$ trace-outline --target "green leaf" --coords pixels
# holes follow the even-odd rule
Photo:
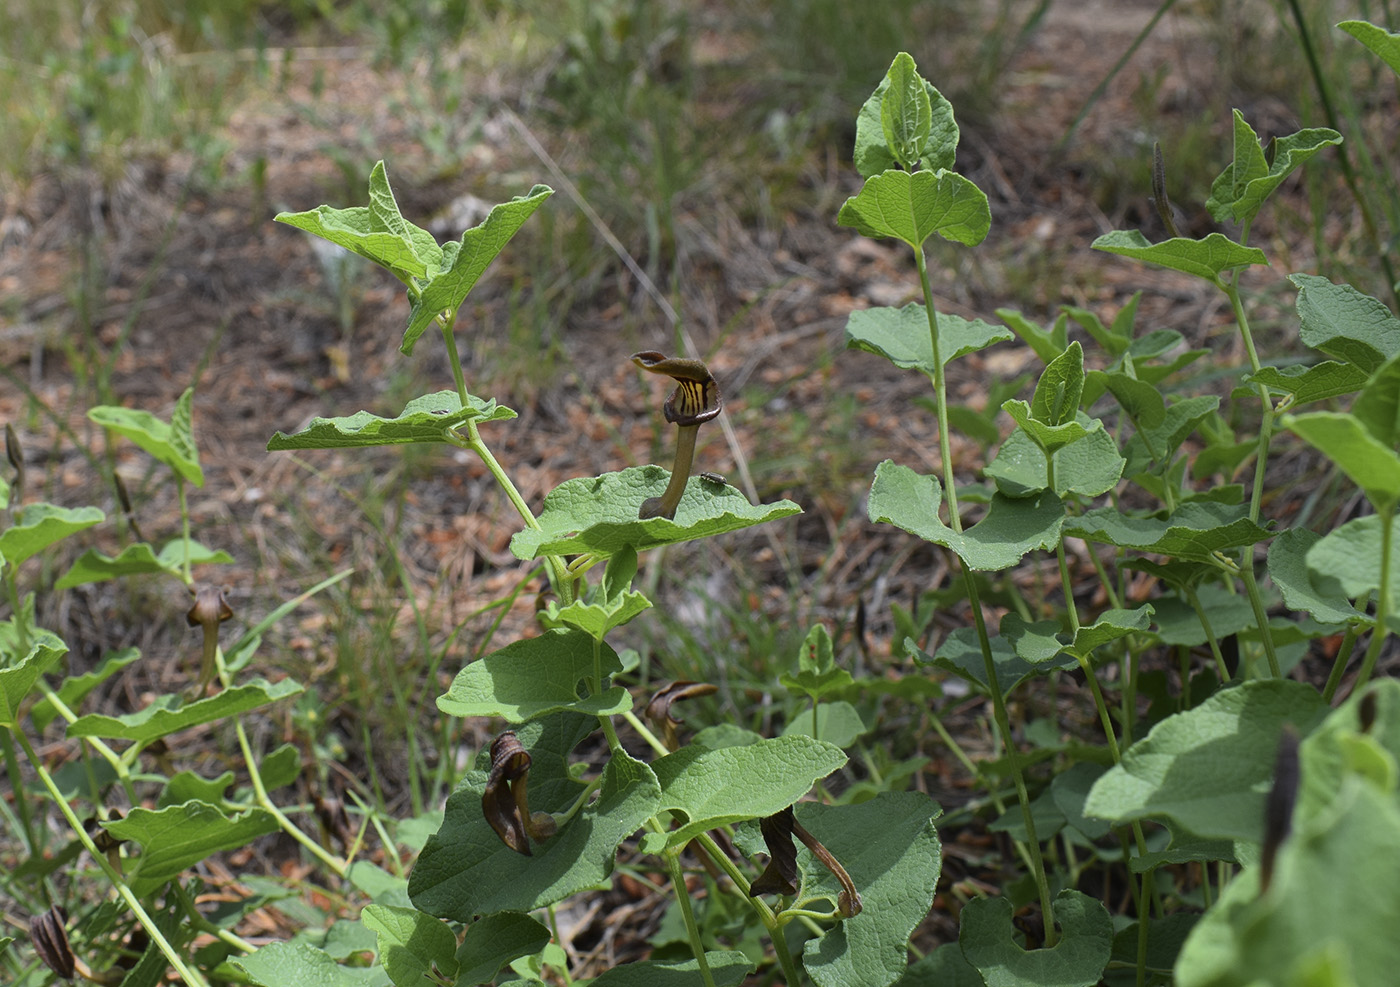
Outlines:
[[[114,558],[91,549],[84,553],[54,585],[60,589],[132,575],[150,573],[164,573],[178,577],[182,572],[185,540],[177,539],[167,544],[157,556],[150,545],[143,542],[130,545]],[[226,564],[234,562],[233,557],[223,550],[212,550],[190,539],[188,549],[191,564]]]
[[[902,308],[880,307],[854,311],[849,315],[845,331],[847,347],[883,356],[896,366],[905,369],[917,369],[931,376],[936,371],[926,307],[917,303],[910,303]],[[941,360],[945,365],[956,358],[1014,338],[1005,328],[979,320],[968,320],[956,315],[937,313]]]
[[[1049,330],[1044,329],[1015,309],[1003,308],[995,310],[995,314],[1005,322],[1035,353],[1042,362],[1048,364],[1068,347],[1067,327],[1068,315],[1062,311]]]
[[[1260,249],[1242,246],[1219,233],[1212,233],[1203,239],[1174,238],[1157,244],[1150,243],[1140,231],[1117,230],[1100,236],[1091,244],[1093,248],[1190,274],[1216,284],[1222,272],[1255,264],[1268,265],[1267,257]]]
[[[268,442],[268,450],[320,448],[347,448],[414,443],[449,443],[449,433],[470,421],[480,424],[516,418],[514,410],[496,404],[494,400],[468,395],[468,404],[463,406],[457,393],[450,389],[412,399],[397,417],[388,420],[364,410],[346,418],[314,418],[305,429],[289,435],[279,431]]]
[[[1016,423],[1022,432],[1028,436],[1036,446],[1051,455],[1078,442],[1094,431],[1102,429],[1102,423],[1081,413],[1078,419],[1060,424],[1047,424],[1036,419],[1031,406],[1022,400],[1012,399],[1003,403],[1002,408]]]
[[[257,807],[229,815],[213,805],[196,800],[154,811],[138,806],[131,808],[125,818],[103,822],[102,826],[116,839],[134,841],[143,849],[127,882],[138,896],[145,896],[212,854],[242,847],[259,837],[279,830],[277,820],[271,813]]]
[[[1076,420],[1085,378],[1082,346],[1076,340],[1047,365],[1036,386],[1030,406],[1030,415],[1034,420],[1050,426],[1059,426]]]
[[[1109,766],[1080,761],[1055,776],[1051,783],[1050,792],[1053,802],[1063,816],[1066,824],[1090,840],[1097,840],[1108,834],[1111,828],[1107,822],[1084,816],[1084,806],[1092,786]]]
[[[1013,904],[1004,897],[973,899],[962,910],[959,940],[965,958],[980,972],[987,987],[1023,987],[1032,983],[1038,987],[1091,987],[1098,984],[1112,954],[1113,922],[1104,904],[1077,891],[1066,889],[1057,894],[1054,905],[1054,918],[1061,931],[1061,940],[1051,949],[1024,950],[1014,941]]]
[[[1120,764],[1109,770],[1095,785],[1084,808],[1085,814],[1123,823],[1151,816],[1166,816],[1196,835],[1261,842],[1265,795],[1271,786],[1279,733],[1290,722],[1305,736],[1329,711],[1314,688],[1286,679],[1251,680],[1221,691],[1190,710],[1167,717],[1124,753]]]
[[[1383,517],[1369,515],[1346,522],[1320,538],[1314,535],[1305,557],[1309,584],[1333,599],[1362,600],[1379,589]],[[1392,541],[1390,565],[1392,574],[1400,573],[1400,538]],[[1400,595],[1393,586],[1392,599]],[[1361,615],[1352,610],[1353,617]]]
[[[369,182],[371,206],[340,209],[322,205],[314,210],[297,213],[281,212],[274,220],[296,227],[347,249],[388,270],[403,283],[412,284],[414,278],[425,278],[435,274],[443,258],[443,252],[431,235],[403,219],[389,187],[383,160],[373,167]]]
[[[681,846],[700,833],[719,826],[775,814],[805,795],[815,782],[846,764],[846,756],[837,746],[805,736],[785,736],[761,740],[753,744],[712,750],[691,745],[657,760],[651,765],[662,788],[660,808],[684,814],[685,824],[666,834],[666,846]]]
[[[549,928],[526,914],[503,912],[484,915],[468,927],[462,942],[455,955],[460,969],[457,982],[461,984],[477,984],[492,981],[500,969],[518,958],[538,953],[551,941],[552,935]]]
[[[91,714],[82,717],[67,726],[67,737],[96,737],[120,739],[146,743],[190,727],[239,715],[302,692],[305,687],[288,678],[273,684],[259,677],[241,685],[226,689],[212,696],[184,704],[179,697],[167,694],[156,699],[143,709],[136,712],[115,717],[101,714]]]
[[[856,739],[869,731],[860,714],[849,702],[838,700],[816,704],[816,730],[813,726],[813,707],[806,707],[791,718],[782,731],[783,736],[799,735],[818,739],[843,749],[849,748]]]
[[[1002,638],[1011,645],[1018,657],[1032,665],[1055,658],[1065,649],[1066,641],[1059,621],[1050,619],[1028,622],[1017,613],[1011,612],[1003,617],[999,629]]]
[[[958,942],[948,942],[938,947],[911,966],[893,987],[986,987],[981,975],[964,957]]]
[[[1166,406],[1160,390],[1149,383],[1120,372],[1108,373],[1094,371],[1089,375],[1108,390],[1138,428],[1152,428],[1162,425],[1166,415]]]
[[[606,971],[591,982],[590,987],[703,987],[706,983],[695,958],[686,960],[646,961],[624,964]],[[742,951],[706,951],[706,959],[716,987],[737,987],[757,967]]]
[[[1322,537],[1313,532],[1299,527],[1282,532],[1270,545],[1267,560],[1270,577],[1290,609],[1306,612],[1321,623],[1346,623],[1365,619],[1365,615],[1352,606],[1349,598],[1334,585],[1328,586],[1326,578],[1315,581],[1310,570],[1308,554]],[[1372,548],[1379,569],[1379,543]],[[1349,570],[1351,563],[1349,558],[1344,568]],[[1323,560],[1318,558],[1320,569]]]
[[[1109,609],[1100,614],[1094,624],[1080,627],[1066,649],[1078,657],[1089,658],[1097,648],[1131,634],[1146,632],[1155,608],[1149,603],[1132,609]]]
[[[487,781],[486,771],[468,771],[461,786],[448,799],[442,827],[426,844],[410,876],[409,891],[415,907],[451,921],[470,922],[474,916],[503,911],[527,911],[544,907],[605,881],[613,869],[616,847],[656,812],[661,791],[651,768],[621,752],[611,755],[597,800],[584,808],[549,840],[534,846],[530,858],[505,847],[483,815],[481,800]],[[523,726],[517,733],[533,758],[528,785],[532,811],[562,812],[569,808],[582,789],[570,775],[566,756],[597,724],[596,718],[562,714]]]
[[[868,504],[869,519],[878,523],[890,523],[935,544],[952,549],[972,570],[997,571],[1014,565],[1031,550],[1054,548],[1065,518],[1063,503],[1047,490],[1034,499],[1013,499],[997,493],[984,520],[958,534],[939,520],[938,509],[941,499],[941,487],[936,478],[919,474],[887,459],[877,469]]]
[[[1400,500],[1400,457],[1393,448],[1378,441],[1360,420],[1350,413],[1332,412],[1311,412],[1300,415],[1283,415],[1281,423],[1318,449],[1361,488],[1368,500],[1380,510],[1394,507]]]
[[[1400,352],[1400,321],[1382,303],[1346,284],[1337,285],[1322,277],[1294,273],[1288,278],[1298,289],[1296,308],[1301,323],[1300,338],[1307,345],[1339,360],[1357,365],[1369,375],[1387,360]]]
[[[371,904],[362,909],[361,922],[376,933],[379,962],[396,985],[419,984],[432,978],[436,973],[449,978],[455,977],[459,967],[456,952],[458,944],[456,935],[446,923],[411,908]]]
[[[915,171],[932,128],[932,106],[925,82],[919,75],[913,59],[905,52],[899,52],[886,75],[889,83],[881,99],[881,125],[887,144],[896,161],[906,170]]]
[[[990,228],[991,217],[986,195],[971,181],[954,172],[944,170],[909,172],[890,170],[868,178],[861,191],[844,203],[837,217],[838,225],[854,227],[863,235],[871,237],[896,237],[917,250],[927,238],[935,233],[948,240],[966,245],[975,245],[982,242]]]
[[[1345,20],[1336,26],[1351,35],[1384,61],[1395,73],[1400,74],[1400,34],[1391,33],[1378,26],[1363,20]]]
[[[1306,129],[1273,141],[1273,160],[1269,161],[1255,132],[1237,108],[1234,113],[1234,159],[1214,182],[1206,207],[1217,222],[1252,222],[1269,195],[1296,169],[1321,150],[1342,143],[1342,135],[1327,128]]]
[[[234,772],[226,771],[216,778],[208,780],[192,771],[187,770],[179,772],[170,778],[158,798],[156,808],[161,809],[194,801],[216,804],[222,801],[228,788],[234,781]]]
[[[585,554],[607,557],[628,546],[640,551],[719,534],[799,513],[801,509],[789,500],[754,507],[737,488],[719,486],[691,476],[672,521],[664,518],[638,519],[638,510],[645,499],[662,495],[669,481],[669,471],[656,466],[643,466],[591,478],[567,480],[548,495],[538,517],[539,529],[528,528],[514,535],[510,550],[523,561],[544,555]]]
[[[1176,961],[1175,982],[1183,987],[1222,987],[1233,984],[1310,984],[1362,985],[1390,983],[1400,965],[1400,939],[1392,933],[1400,913],[1395,891],[1400,885],[1400,810],[1393,792],[1383,792],[1352,774],[1325,810],[1315,815],[1295,814],[1293,834],[1280,846],[1269,891],[1261,894],[1258,868],[1249,868],[1234,879],[1193,930]]]
[[[412,301],[412,314],[400,346],[401,353],[411,354],[418,339],[440,312],[457,310],[485,270],[524,223],[554,191],[545,185],[535,185],[528,194],[494,206],[483,223],[462,233],[459,246],[450,243],[443,251],[443,266]]]
[[[613,629],[629,622],[635,617],[653,605],[643,593],[629,591],[617,598],[603,603],[587,603],[577,600],[561,609],[555,600],[549,601],[546,610],[540,614],[541,623],[546,627],[568,627],[580,630],[600,641]]]
[[[1217,641],[1255,626],[1257,622],[1251,605],[1246,596],[1230,592],[1218,585],[1205,586],[1198,592],[1198,599]],[[1207,643],[1207,633],[1202,622],[1202,616],[1188,601],[1172,598],[1156,600],[1155,622],[1159,640],[1164,644],[1172,646],[1199,647]]]
[[[945,639],[933,657],[915,648],[912,653],[921,664],[933,664],[952,672],[975,686],[984,694],[991,693],[985,670],[985,663],[974,628],[964,627],[957,629]],[[1077,667],[1076,659],[1067,654],[1048,660],[1039,658],[1034,663],[1019,657],[1006,637],[997,636],[990,640],[998,683],[1004,695],[1008,695],[1030,675],[1047,673],[1053,669]]]
[[[790,690],[802,692],[814,700],[819,700],[828,695],[840,692],[849,687],[854,681],[847,671],[835,667],[833,644],[829,633],[824,625],[816,624],[809,631],[799,651],[798,662],[799,672],[795,675],[784,672],[780,677],[781,683]]]
[[[882,121],[883,99],[890,85],[889,73],[863,105],[857,117],[854,162],[862,177],[867,178],[895,167],[897,163],[888,143]],[[930,103],[930,127],[928,135],[917,155],[924,168],[934,170],[953,167],[960,137],[952,106],[932,85],[924,81],[923,85]]]
[[[46,503],[31,503],[22,509],[12,526],[0,532],[0,558],[12,566],[17,566],[30,557],[59,541],[104,520],[106,515],[97,507],[66,508]]]
[[[566,709],[593,715],[615,715],[631,708],[631,696],[619,685],[580,699],[580,681],[594,677],[594,638],[580,630],[553,630],[534,638],[517,641],[464,667],[456,676],[447,692],[437,698],[438,709],[451,716],[499,716],[516,725]],[[611,646],[601,643],[601,670],[605,680],[621,671],[623,666]]]
[[[27,654],[10,667],[0,669],[0,727],[13,729],[18,727],[20,706],[42,675],[52,669],[68,648],[50,634],[49,637],[32,641]]]
[[[1119,452],[1112,436],[1101,427],[1088,432],[1082,440],[1060,448],[1054,454],[1056,494],[1064,499],[1074,494],[1095,498],[1112,489],[1120,479],[1126,462]],[[1029,496],[1047,488],[1046,455],[1025,431],[1017,429],[1003,442],[994,459],[984,470],[985,475],[996,483],[997,489],[1009,497],[1018,498]]]
[[[1262,384],[1272,392],[1292,395],[1294,406],[1353,393],[1363,387],[1370,375],[1356,364],[1325,361],[1312,366],[1264,367],[1257,373],[1248,374],[1242,379],[1245,383]]]
[[[127,438],[196,487],[203,487],[204,477],[190,428],[190,417],[193,389],[186,390],[177,402],[173,415],[172,424],[168,424],[146,411],[115,406],[98,406],[88,410],[87,417],[94,422]]]
[[[1168,555],[1181,559],[1212,562],[1215,552],[1254,544],[1269,537],[1270,533],[1250,520],[1244,507],[1209,502],[1183,504],[1167,518],[1128,516],[1111,507],[1097,508],[1066,520],[1064,534],[1143,552]]]
[[[76,708],[92,690],[122,669],[139,660],[141,656],[139,649],[127,648],[118,651],[105,653],[97,667],[86,673],[65,678],[56,691],[63,703],[71,709]],[[30,715],[36,727],[41,733],[58,715],[57,710],[47,698],[43,698],[31,708]]]
[[[250,954],[233,956],[228,962],[242,969],[253,983],[262,987],[287,987],[292,984],[301,987],[364,987],[366,982],[362,976],[355,976],[356,971],[341,966],[323,950],[302,941],[275,942],[257,949]]]
[[[883,987],[899,979],[906,969],[909,936],[929,912],[940,872],[941,847],[934,824],[942,809],[925,795],[915,792],[884,792],[860,804],[832,806],[803,801],[794,807],[797,818],[847,870],[863,901],[863,910],[804,945],[803,964],[817,987]],[[834,903],[841,888],[832,875],[804,848],[797,857],[802,880],[798,900],[823,897]]]
[[[1365,426],[1372,437],[1382,444],[1394,448],[1400,443],[1400,355],[1390,359],[1373,373],[1351,408],[1351,414]]]

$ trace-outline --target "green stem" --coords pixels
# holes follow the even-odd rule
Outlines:
[[[1323,692],[1323,701],[1330,705],[1337,690],[1358,636],[1357,624],[1349,624],[1340,645]]]
[[[1382,525],[1380,576],[1375,618],[1375,626],[1357,679],[1352,689],[1352,694],[1359,694],[1368,683],[1388,633],[1386,622],[1388,616],[1392,576],[1390,555],[1393,538],[1393,524],[1395,504],[1385,506],[1379,513]]]
[[[705,987],[716,987],[712,972],[709,967],[699,929],[694,917],[689,894],[685,881],[679,858],[680,848],[669,848],[662,853],[675,892],[676,898]]]
[[[756,913],[768,932],[785,979],[789,985],[800,985],[801,977],[782,932],[780,919],[761,898],[750,893],[751,885],[748,879],[708,832],[696,836],[693,843],[727,874]]]
[[[1027,846],[1043,912],[1047,948],[1054,946],[1057,939],[1050,891],[1021,764],[1012,733],[1004,696],[999,683],[989,637],[975,580],[960,556],[959,562],[984,662],[984,670],[993,705],[994,717],[1007,754],[1007,761],[1015,784],[1027,838]],[[934,366],[933,381],[936,398],[938,432],[950,526],[959,534],[962,530],[957,501],[950,441],[947,426],[946,382],[942,359],[936,310],[923,249],[919,247],[914,250],[928,320]]]
[[[197,971],[187,966],[127,884],[119,871],[114,867],[105,854],[98,849],[23,733],[16,731],[13,735],[17,738],[32,766],[77,838],[130,909],[149,937],[188,987],[208,987],[207,982]]]
[[[1194,587],[1185,587],[1184,592],[1188,602],[1196,612],[1198,617],[1207,636],[1207,641],[1216,665],[1217,673],[1222,684],[1229,680],[1230,674],[1223,657],[1216,634],[1204,608]]]
[[[455,310],[447,313],[439,313],[435,318],[443,335],[445,345],[457,392],[462,406],[467,407],[469,396],[461,363],[455,341],[455,336],[452,329],[455,318]]]
[[[1242,550],[1243,556],[1241,570],[1246,591],[1249,598],[1256,622],[1260,630],[1271,675],[1275,678],[1281,678],[1280,665],[1268,623],[1268,618],[1261,594],[1258,588],[1254,572],[1252,547],[1247,546]]]
[[[181,517],[183,541],[182,548],[182,578],[186,586],[192,586],[193,582],[190,555],[190,520],[184,478],[177,472],[175,476],[177,493]]]
[[[646,726],[644,722],[629,709],[620,714],[625,720],[659,756],[665,756],[671,753],[660,739]]]

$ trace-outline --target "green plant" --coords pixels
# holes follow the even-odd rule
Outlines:
[[[976,898],[962,909],[960,939],[929,959],[943,971],[969,963],[987,984],[1096,984],[1102,979],[1189,984],[1297,983],[1325,973],[1330,984],[1381,981],[1397,950],[1376,920],[1398,905],[1389,868],[1361,864],[1393,838],[1397,810],[1392,709],[1396,683],[1370,681],[1391,624],[1391,524],[1400,489],[1393,410],[1400,398],[1400,320],[1352,287],[1295,273],[1301,341],[1332,359],[1308,366],[1267,367],[1256,350],[1240,285],[1245,272],[1267,256],[1246,243],[1253,218],[1289,173],[1342,137],[1329,129],[1305,130],[1264,145],[1236,111],[1233,160],[1214,182],[1208,208],[1217,221],[1239,224],[1240,238],[1176,236],[1160,158],[1153,192],[1171,239],[1153,244],[1137,231],[1114,231],[1095,240],[1094,248],[1199,277],[1225,294],[1250,362],[1230,400],[1258,407],[1254,440],[1238,441],[1215,413],[1222,400],[1181,379],[1204,351],[1178,352],[1183,338],[1172,330],[1135,333],[1136,297],[1109,326],[1084,310],[1065,308],[1102,352],[1101,369],[1088,369],[1063,315],[1048,331],[1015,312],[999,313],[1045,365],[1031,399],[1002,402],[1015,427],[983,472],[997,487],[975,524],[965,525],[948,441],[944,367],[951,359],[1012,337],[1005,329],[936,312],[923,253],[931,235],[975,246],[990,223],[985,196],[951,169],[959,133],[950,106],[902,54],[858,118],[855,159],[866,185],[841,208],[839,221],[866,235],[899,239],[912,248],[926,304],[854,312],[847,326],[848,343],[929,377],[939,426],[943,481],[888,461],[876,471],[868,513],[949,550],[961,563],[969,627],[953,632],[929,655],[910,637],[904,644],[917,659],[957,674],[990,699],[1004,754],[998,765],[973,766],[988,787],[1004,772],[1014,781],[1020,812],[998,826],[1014,836],[1039,900],[1044,929],[1038,938],[1017,931],[1007,898]],[[1357,483],[1377,512],[1326,534],[1284,529],[1262,516],[1267,464],[1280,424],[1310,441]],[[1033,731],[1011,721],[1007,697],[1025,681],[1067,668],[1081,675],[1103,730],[1103,746],[1023,748]],[[1029,616],[1013,609],[991,630],[974,572],[1008,570],[1035,551],[1053,552],[1063,596]],[[1085,850],[1099,860],[1127,862],[1135,913],[1133,923],[1116,931],[1105,904],[1075,889]],[[1284,678],[1312,639],[1344,633],[1331,676],[1322,691]],[[1382,908],[1309,920],[1319,896],[1343,885]],[[1144,669],[1153,652],[1166,647],[1182,655],[1175,695]],[[1088,593],[1065,548],[1070,538],[1086,543],[1092,586],[1108,607],[1085,614]],[[1371,636],[1347,702],[1330,709],[1358,636]],[[1131,605],[1125,591],[1129,572],[1150,573],[1159,588],[1150,601]],[[1351,412],[1292,413],[1300,405],[1359,392]],[[1271,538],[1266,569],[1289,617],[1259,583],[1254,547]],[[1382,53],[1400,51],[1400,38],[1347,26]],[[1162,883],[1159,869],[1198,864],[1197,876]],[[1188,648],[1207,644],[1214,665],[1193,672]],[[1230,479],[1252,459],[1253,481],[1248,490]],[[1340,860],[1336,848],[1352,838],[1366,849]]]

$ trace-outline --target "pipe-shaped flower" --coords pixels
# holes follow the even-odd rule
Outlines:
[[[667,357],[657,351],[642,351],[633,355],[632,360],[637,366],[650,372],[670,376],[678,385],[662,406],[666,420],[678,426],[677,452],[669,484],[661,497],[648,498],[639,509],[639,517],[643,519],[658,517],[673,519],[692,468],[698,426],[718,416],[723,406],[717,384],[702,361]]]

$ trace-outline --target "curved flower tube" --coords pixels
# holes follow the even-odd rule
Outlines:
[[[692,470],[696,438],[700,425],[717,417],[722,409],[722,402],[717,384],[702,361],[667,357],[658,351],[640,351],[630,358],[641,369],[671,377],[679,384],[662,406],[666,420],[678,426],[677,450],[669,484],[662,496],[645,499],[639,511],[639,518],[663,517],[672,520]]]

